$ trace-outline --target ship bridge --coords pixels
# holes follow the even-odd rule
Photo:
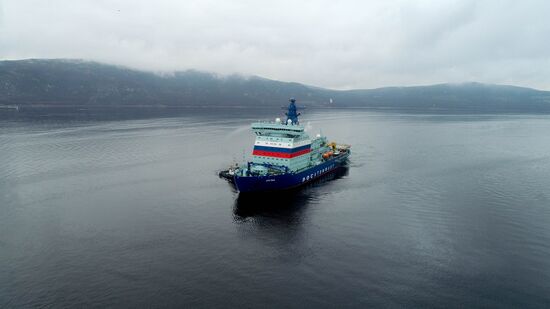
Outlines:
[[[252,124],[252,131],[258,136],[266,136],[264,135],[276,136],[297,137],[304,134],[304,127],[300,125],[294,124],[283,124],[279,122],[269,122],[257,122]]]

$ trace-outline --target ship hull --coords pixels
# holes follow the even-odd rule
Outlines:
[[[254,176],[235,176],[234,178],[235,186],[240,193],[267,192],[286,190],[298,187],[314,181],[325,175],[335,171],[346,163],[350,154],[349,152],[340,155],[315,166],[309,168],[295,173],[290,173],[278,175]]]

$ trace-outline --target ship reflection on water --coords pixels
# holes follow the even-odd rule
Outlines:
[[[348,174],[348,167],[341,167],[334,172],[325,176],[310,184],[295,189],[268,193],[239,194],[235,200],[233,210],[233,217],[236,228],[241,238],[248,243],[263,246],[262,255],[254,257],[260,259],[269,259],[271,264],[275,261],[279,261],[286,265],[290,263],[297,263],[312,253],[312,244],[307,232],[315,213],[315,206],[322,204],[322,197],[331,190],[331,181],[344,177]]]
[[[294,189],[276,192],[253,193],[243,194],[239,194],[236,199],[233,210],[236,221],[245,220],[250,217],[293,217],[305,210],[308,204],[317,199],[317,188],[326,186],[328,182],[342,178],[349,174],[349,166],[343,166],[328,174],[309,184]]]

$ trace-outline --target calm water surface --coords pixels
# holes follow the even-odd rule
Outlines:
[[[227,183],[217,178],[216,171],[250,154],[253,138],[248,123],[266,115],[244,115],[234,112],[215,117],[205,112],[177,117],[134,120],[0,120],[0,307],[67,307],[144,306],[243,307],[365,307],[369,306],[470,307],[550,307],[550,116],[513,115],[421,115],[356,111],[309,111],[302,120],[313,135],[320,130],[332,139],[353,144],[353,153],[349,168],[329,179],[294,193],[248,199],[239,197]]]

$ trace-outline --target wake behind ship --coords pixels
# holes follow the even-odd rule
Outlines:
[[[240,193],[275,191],[294,188],[311,182],[326,174],[331,173],[346,163],[351,153],[350,145],[340,145],[333,142],[329,143],[326,137],[319,134],[313,139],[304,131],[304,126],[299,125],[297,108],[294,99],[290,99],[290,103],[286,114],[287,118],[283,123],[279,117],[273,122],[258,122],[251,125],[256,137],[252,154],[254,159],[240,166],[236,165],[228,170],[220,172],[221,176],[233,182]]]

